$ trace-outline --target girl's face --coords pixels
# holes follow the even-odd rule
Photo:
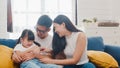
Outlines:
[[[65,31],[65,23],[60,24],[54,23],[53,25],[56,33],[61,37],[63,37],[65,34],[64,35]]]
[[[28,40],[28,38],[26,37],[20,39],[22,45],[27,48],[31,46],[33,44],[33,40]]]

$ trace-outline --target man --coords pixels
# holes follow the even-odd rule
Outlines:
[[[46,15],[44,15],[39,18],[35,28],[36,29],[35,40],[36,42],[40,43],[42,47],[47,47],[47,48],[51,47],[52,41],[52,36],[48,33],[50,30],[50,28],[52,24],[52,19],[48,18],[50,17]]]
[[[37,23],[35,27],[36,32],[35,33],[35,41],[39,43],[40,43],[41,46],[46,49],[49,48],[51,49],[52,47],[52,36],[48,33],[50,30],[50,28],[52,24],[52,20],[49,16],[45,15],[44,15],[39,18]],[[25,62],[24,62],[19,66],[22,68],[40,68],[40,66],[44,67],[45,68],[58,68],[58,66],[54,64],[46,64],[42,63],[39,61],[34,59],[32,58],[34,58],[34,54],[28,53],[27,52],[24,56],[25,59],[28,60],[29,60],[31,61]],[[14,56],[13,54],[12,59],[17,63],[23,62],[21,60],[23,59],[19,56],[19,53],[14,53]],[[40,57],[40,55],[37,56]],[[34,60],[30,60],[31,59],[32,59]],[[38,50],[37,48],[36,50]],[[37,62],[39,63],[36,63]]]

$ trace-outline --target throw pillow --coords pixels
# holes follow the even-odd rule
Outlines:
[[[12,59],[11,61],[11,57],[13,49],[3,45],[0,45],[0,68],[14,68],[14,65]]]
[[[118,64],[116,60],[109,54],[105,52],[99,51],[94,51],[90,50],[92,51],[88,51],[88,56],[89,60],[97,66],[97,68],[118,68]]]

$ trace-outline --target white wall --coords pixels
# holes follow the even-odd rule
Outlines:
[[[91,18],[96,17],[101,20],[116,20],[120,21],[120,7],[119,9],[120,3],[119,5],[120,1],[120,0],[78,0],[78,24],[81,23],[84,18]],[[0,38],[8,38],[7,27],[7,0],[0,0]]]
[[[83,19],[86,19],[84,18],[89,19],[90,19],[94,17],[98,18],[98,20],[119,20],[120,22],[120,8],[117,8],[120,6],[119,2],[120,4],[120,0],[78,0],[78,23],[81,23]]]
[[[120,0],[110,0],[110,5],[109,5],[111,12],[111,19],[119,20],[120,23],[120,7],[119,9],[120,4]]]
[[[0,38],[8,38],[7,27],[7,0],[0,0]]]

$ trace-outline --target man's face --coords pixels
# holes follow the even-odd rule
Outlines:
[[[44,39],[46,36],[47,38],[48,33],[50,29],[45,27],[46,26],[37,25],[35,29],[36,29],[37,34],[39,38]]]

